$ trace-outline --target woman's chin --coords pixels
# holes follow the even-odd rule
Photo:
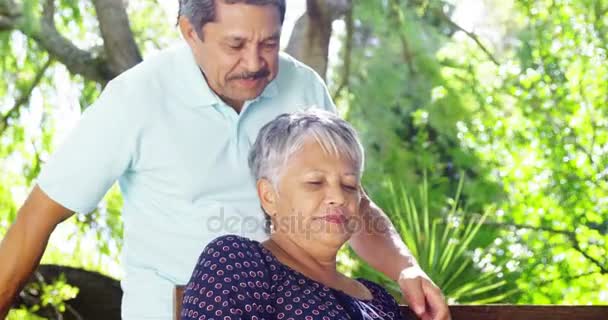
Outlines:
[[[326,232],[322,234],[318,234],[316,238],[317,238],[326,245],[336,247],[337,250],[342,246],[351,238],[352,234],[347,232],[344,230],[331,230]]]

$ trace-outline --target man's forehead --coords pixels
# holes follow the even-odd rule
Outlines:
[[[268,21],[256,22],[251,23],[245,20],[241,20],[235,22],[227,20],[216,19],[208,23],[203,26],[203,33],[208,29],[218,37],[224,39],[235,38],[248,40],[253,37],[263,40],[274,38],[278,39],[281,35],[281,23],[269,23]]]
[[[226,34],[225,32],[222,36],[222,38],[226,40],[241,41],[246,41],[251,40],[251,33],[249,32],[240,32],[236,30],[226,30]],[[268,35],[262,35],[259,40],[260,41],[272,40],[276,40],[280,39],[281,32],[282,31],[278,30]]]
[[[225,21],[231,23],[249,20],[272,23],[273,18],[276,18],[277,23],[281,25],[281,20],[279,8],[273,4],[252,4],[244,2],[238,2],[229,4],[222,1],[216,1],[215,13],[214,20],[217,22]]]

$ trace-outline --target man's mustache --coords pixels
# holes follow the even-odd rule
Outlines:
[[[267,69],[261,69],[261,70],[254,72],[245,72],[229,77],[228,80],[253,79],[257,80],[257,79],[269,77],[268,76],[271,72]]]

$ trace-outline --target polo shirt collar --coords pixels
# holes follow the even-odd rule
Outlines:
[[[177,52],[174,72],[177,76],[174,82],[175,92],[183,104],[190,107],[194,107],[213,106],[221,101],[219,97],[214,93],[208,85],[195,59],[190,47],[186,44],[182,44],[179,48]]]
[[[266,98],[271,98],[277,95],[278,91],[278,89],[276,83],[276,79],[277,77],[274,78],[266,87],[260,95],[261,97]]]

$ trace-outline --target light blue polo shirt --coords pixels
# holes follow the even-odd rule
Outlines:
[[[264,238],[262,214],[247,163],[247,156],[260,128],[279,114],[303,109],[315,105],[335,112],[335,108],[320,77],[308,67],[286,54],[281,53],[278,75],[256,99],[246,102],[240,115],[218,98],[206,83],[186,43],[163,51],[132,68],[110,82],[94,105],[86,110],[77,126],[44,167],[38,180],[40,188],[54,200],[73,211],[87,213],[93,211],[113,183],[118,180],[123,197],[124,243],[122,255],[125,277],[121,283],[124,293],[122,311],[123,319],[172,319],[172,297],[174,285],[187,283],[199,254],[210,240],[227,233],[234,233],[260,240]]]

